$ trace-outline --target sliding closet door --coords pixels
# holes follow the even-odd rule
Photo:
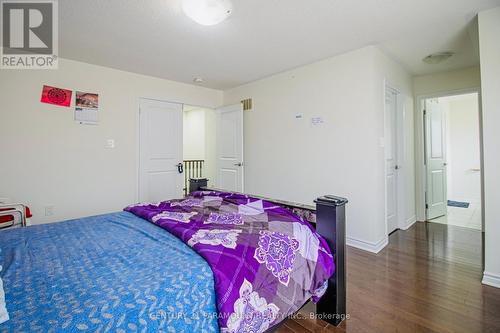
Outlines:
[[[216,145],[217,151],[216,184],[218,188],[230,191],[243,192],[243,172],[244,168],[243,163],[243,107],[241,103],[239,104],[223,107],[216,110],[217,114],[216,132],[217,136]]]
[[[142,99],[140,103],[140,155],[139,178],[139,200],[142,202],[156,202],[176,198],[181,198],[183,195],[182,152],[183,142],[182,131],[183,127],[182,108],[182,104],[151,100]]]

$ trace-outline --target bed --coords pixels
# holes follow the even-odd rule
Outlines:
[[[161,203],[142,203],[129,206],[121,212],[0,232],[0,265],[8,320],[0,325],[0,332],[116,331],[121,332],[219,332],[272,331],[310,299],[316,300],[318,317],[337,326],[345,317],[345,199],[334,197],[318,197],[315,207],[197,187],[190,197]]]

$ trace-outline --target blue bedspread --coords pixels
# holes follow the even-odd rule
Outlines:
[[[10,320],[0,325],[0,332],[58,332],[62,331],[79,332],[91,331],[106,332],[218,332],[214,291],[213,273],[205,260],[181,241],[161,228],[126,211],[51,224],[11,230],[0,231],[0,264],[3,268],[1,273]]]

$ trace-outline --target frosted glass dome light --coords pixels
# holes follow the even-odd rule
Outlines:
[[[210,26],[211,25],[215,25],[223,21],[228,18],[231,14],[232,10],[232,4],[230,0],[183,0],[182,5],[183,10],[186,15],[194,21],[202,25]]]

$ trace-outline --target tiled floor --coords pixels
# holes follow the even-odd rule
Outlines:
[[[447,215],[430,220],[430,222],[434,222],[439,223],[457,226],[470,228],[478,230],[481,230],[482,226],[481,211],[481,204],[478,202],[470,202],[469,208],[465,208],[453,207],[448,206]]]

